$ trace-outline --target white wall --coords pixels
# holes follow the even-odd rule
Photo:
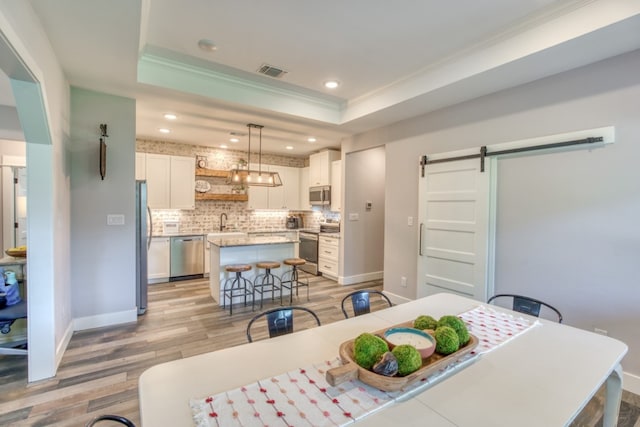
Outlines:
[[[72,301],[75,329],[82,329],[136,320],[135,275],[135,181],[134,173],[135,145],[135,100],[71,87],[71,137],[72,141],[71,170],[71,215],[73,226],[71,234],[72,278]],[[107,158],[105,179],[101,180],[99,172],[99,124],[107,124]],[[107,225],[107,214],[124,214],[124,225],[114,226]]]
[[[384,241],[385,195],[384,189],[385,177],[385,148],[382,146],[348,154],[345,158],[345,202],[342,216],[343,232],[341,272],[342,283],[349,284],[381,278],[384,264]],[[371,201],[372,209],[367,211],[365,205],[367,201]],[[358,215],[358,220],[349,219],[352,214]]]
[[[28,263],[29,317],[29,380],[33,381],[54,375],[70,335],[71,317],[69,279],[69,189],[68,136],[69,100],[68,85],[56,56],[29,2],[1,1],[0,6],[0,29],[4,37],[0,44],[2,52],[0,66],[10,78],[27,147],[28,189],[28,234],[29,257]]]
[[[595,326],[608,330],[609,335],[628,343],[629,353],[623,362],[624,371],[639,378],[640,374],[640,335],[636,332],[639,321],[640,293],[637,286],[640,275],[640,169],[637,164],[640,154],[640,50],[604,61],[356,136],[341,147],[346,152],[386,143],[386,206],[386,218],[384,276],[385,290],[409,298],[415,298],[418,225],[407,226],[407,216],[417,217],[418,156],[428,154],[611,125],[616,127],[616,143],[600,150],[572,152],[499,161],[499,189],[496,266],[496,292],[517,291],[548,300],[563,312],[567,324],[590,330]],[[397,285],[399,276],[407,276],[411,285],[405,289]]]
[[[8,140],[17,140],[24,141],[24,137],[17,113],[16,108],[12,106],[0,105],[0,138]]]

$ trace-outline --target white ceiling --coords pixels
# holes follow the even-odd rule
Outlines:
[[[459,0],[451,3],[433,0],[349,0],[326,0],[319,2],[292,0],[56,0],[30,0],[72,85],[137,99],[137,137],[215,146],[225,143],[231,148],[246,149],[246,135],[238,145],[229,143],[230,132],[247,134],[246,123],[263,124],[263,151],[303,156],[327,146],[339,147],[341,138],[629,51],[640,48],[640,1],[634,0]],[[256,70],[264,63],[289,71],[281,80],[257,74]],[[205,52],[197,47],[199,39],[211,39],[217,46],[216,52]],[[332,92],[321,85],[327,79],[338,79],[342,84]],[[161,117],[166,111],[178,114],[178,120],[168,123]],[[173,130],[167,137],[157,131],[162,126]],[[316,143],[305,142],[308,135],[318,138]]]

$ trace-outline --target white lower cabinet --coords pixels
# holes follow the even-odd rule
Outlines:
[[[339,273],[339,239],[335,237],[328,237],[320,235],[319,237],[318,250],[318,269],[323,275],[337,280]]]
[[[170,276],[170,237],[152,237],[148,253],[148,277],[149,283],[156,283],[168,281]]]

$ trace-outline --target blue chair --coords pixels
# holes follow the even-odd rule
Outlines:
[[[14,305],[3,307],[5,308],[0,309],[0,332],[3,334],[7,334],[11,331],[11,327],[16,320],[23,318],[27,318],[27,303],[24,298],[22,301]],[[4,344],[0,344],[0,354],[11,355],[27,355],[27,350],[19,347],[24,347],[27,343],[27,339],[14,341]]]
[[[251,328],[254,323],[255,322],[263,317],[266,317],[267,324],[270,338],[291,333],[293,332],[294,322],[294,318],[293,314],[297,311],[309,313],[313,318],[319,327],[321,323],[317,315],[311,310],[304,307],[291,306],[289,307],[284,307],[268,310],[253,317],[248,324],[246,332],[248,341],[253,342],[251,332]]]
[[[542,306],[547,307],[557,315],[558,323],[562,323],[563,318],[561,313],[554,307],[542,301],[530,297],[513,294],[498,294],[491,297],[486,303],[490,303],[495,299],[504,297],[513,299],[512,308],[515,311],[531,315],[537,317],[540,315],[540,310]]]
[[[345,318],[349,318],[345,305],[348,300],[351,300],[351,305],[355,317],[370,312],[370,294],[380,295],[381,299],[386,301],[390,308],[393,305],[387,296],[382,292],[375,290],[358,290],[350,293],[344,297],[341,303],[341,307]]]

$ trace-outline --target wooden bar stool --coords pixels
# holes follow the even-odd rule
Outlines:
[[[272,295],[272,302],[275,298],[275,291],[280,291],[281,306],[282,304],[282,297],[281,280],[278,276],[271,273],[271,269],[279,268],[282,265],[278,262],[272,261],[264,261],[256,263],[256,269],[265,269],[265,273],[259,274],[255,277],[253,285],[253,292],[252,311],[254,306],[256,292],[260,294],[260,310],[263,306],[263,295],[265,291],[267,292],[271,291]]]
[[[309,286],[308,279],[303,277],[304,282],[300,280],[299,270],[298,267],[305,264],[307,262],[301,258],[290,258],[284,260],[283,263],[292,267],[289,271],[285,272],[282,277],[282,287],[290,290],[290,304],[292,303],[293,297],[293,291],[295,288],[296,296],[298,296],[298,288],[302,286],[307,288],[307,299],[309,302]]]
[[[229,297],[230,315],[232,315],[233,305],[233,297],[244,296],[244,305],[247,306],[247,296],[253,295],[253,293],[251,281],[242,276],[242,272],[249,271],[253,268],[248,264],[235,264],[233,265],[227,265],[224,270],[230,273],[235,273],[235,277],[230,277],[225,281],[223,291],[223,310],[226,306],[226,298]]]

